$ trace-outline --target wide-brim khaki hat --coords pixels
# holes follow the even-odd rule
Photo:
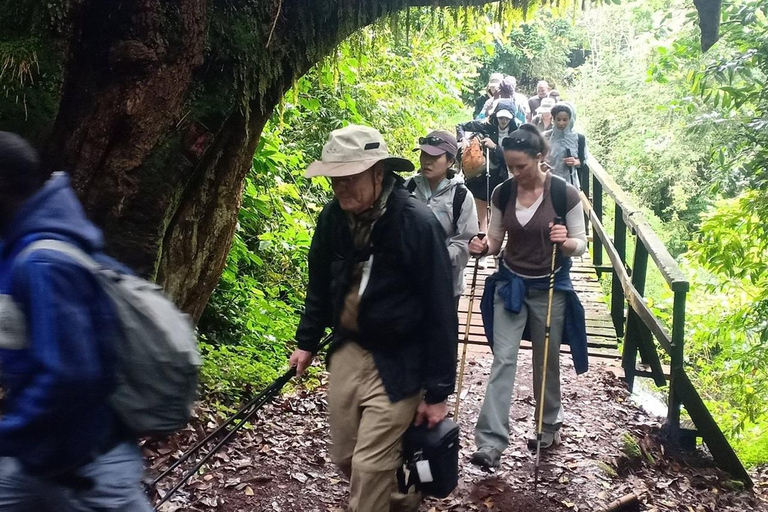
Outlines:
[[[345,127],[331,132],[327,142],[323,147],[321,159],[310,164],[304,176],[308,178],[319,176],[334,177],[345,177],[362,173],[378,163],[383,163],[390,171],[414,171],[413,163],[406,159],[390,155],[382,135],[374,128],[357,125],[349,125]]]

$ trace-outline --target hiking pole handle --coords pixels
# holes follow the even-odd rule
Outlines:
[[[482,240],[485,238],[486,234],[487,233],[480,231],[482,232],[478,232],[475,236],[480,240]],[[476,259],[483,257],[487,254],[487,249],[484,253],[473,255]]]

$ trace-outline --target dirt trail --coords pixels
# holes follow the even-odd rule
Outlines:
[[[511,442],[496,473],[485,472],[467,462],[474,448],[472,432],[480,407],[491,361],[490,354],[479,352],[470,353],[460,419],[462,434],[462,478],[458,489],[446,499],[425,501],[420,511],[497,511],[502,512],[599,511],[609,503],[633,491],[640,496],[640,511],[716,512],[768,511],[768,469],[754,472],[755,492],[742,490],[724,474],[714,469],[704,453],[678,460],[666,457],[656,438],[661,423],[631,403],[624,385],[599,361],[593,361],[590,373],[576,377],[568,356],[561,357],[563,392],[566,420],[562,431],[563,444],[546,452],[542,459],[539,488],[533,492],[534,457],[526,448],[526,438],[533,430],[533,416],[530,351],[521,351],[516,389],[511,415]],[[305,391],[280,399],[263,410],[254,429],[239,436],[169,504],[161,511],[196,510],[231,512],[261,511],[344,512],[347,483],[330,462],[325,390],[324,386],[310,393]],[[166,444],[144,447],[155,471],[162,470],[185,447],[193,443],[202,428],[188,430]],[[160,490],[169,488],[172,482],[166,482]]]

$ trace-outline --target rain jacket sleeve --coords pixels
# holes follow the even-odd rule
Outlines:
[[[416,227],[418,236],[409,236],[407,241],[411,246],[410,252],[419,271],[413,275],[418,276],[423,303],[427,306],[423,332],[425,347],[424,363],[425,387],[425,401],[430,404],[441,403],[455,390],[458,320],[454,302],[452,269],[445,242],[445,234],[438,221],[430,214],[430,219]]]
[[[489,127],[488,123],[483,121],[476,121],[475,120],[461,123],[456,126],[457,140],[462,141],[467,131],[471,132],[480,133],[486,135],[488,131]]]
[[[326,328],[331,326],[333,322],[333,304],[331,294],[331,281],[332,277],[331,264],[331,254],[332,246],[329,231],[329,217],[331,202],[321,213],[311,244],[308,257],[309,269],[308,287],[305,302],[305,309],[302,315],[296,335],[298,349],[314,352],[318,350],[319,344]]]
[[[106,440],[109,430],[103,427],[113,421],[110,410],[104,405],[113,388],[114,342],[116,319],[104,293],[90,272],[74,263],[63,263],[34,253],[14,266],[11,293],[26,315],[28,346],[22,350],[8,350],[4,358],[4,378],[16,382],[14,401],[0,423],[0,455],[17,457],[26,469],[36,474],[54,474],[66,472],[87,461]]]

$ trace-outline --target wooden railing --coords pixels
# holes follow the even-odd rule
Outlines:
[[[749,486],[753,485],[751,479],[686,374],[684,353],[686,296],[689,290],[688,280],[640,210],[634,206],[630,198],[594,159],[589,159],[589,176],[581,175],[583,199],[592,230],[592,260],[599,277],[607,272],[612,274],[610,298],[611,317],[618,336],[623,339],[622,362],[626,381],[631,391],[636,377],[650,377],[659,386],[669,385],[667,421],[664,428],[668,438],[677,444],[689,442],[701,437],[708,447],[717,465]],[[671,332],[649,307],[645,298],[645,288],[649,255],[674,295]],[[610,237],[602,223],[604,210],[603,201],[606,194],[613,203],[615,209],[613,233]],[[681,429],[680,422],[681,405],[685,407],[697,430]],[[626,262],[627,236],[628,229],[635,241],[635,250],[631,266]],[[671,363],[669,369],[669,384],[659,355],[658,346],[665,351]],[[611,265],[603,265],[603,250],[607,254]],[[638,353],[644,367],[651,371],[636,367]]]

